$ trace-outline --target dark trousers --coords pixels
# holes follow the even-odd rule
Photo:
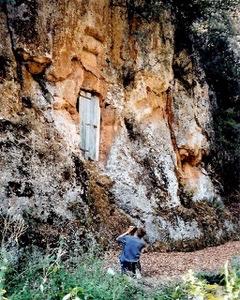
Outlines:
[[[133,272],[131,273],[136,274],[136,269],[138,269],[141,273],[141,266],[139,261],[135,262],[131,262],[125,261],[124,262],[120,262],[121,264],[121,273],[124,274],[128,271]]]

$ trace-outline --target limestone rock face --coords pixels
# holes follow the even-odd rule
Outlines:
[[[32,242],[50,244],[62,234],[69,239],[98,239],[102,236],[113,238],[132,223],[146,227],[148,242],[158,249],[179,249],[190,250],[220,243],[235,236],[230,214],[223,206],[217,187],[202,158],[207,157],[214,134],[212,127],[212,107],[209,98],[209,87],[197,60],[192,58],[186,51],[175,53],[174,26],[167,8],[161,9],[159,18],[150,22],[144,14],[132,12],[127,1],[93,0],[50,1],[30,0],[0,5],[0,30],[3,37],[0,49],[0,91],[1,95],[0,110],[1,183],[0,196],[2,214],[24,219],[30,224],[24,240],[34,236]],[[80,90],[98,98],[101,111],[99,153],[99,161],[86,161],[80,143],[82,136],[79,114],[79,100]]]

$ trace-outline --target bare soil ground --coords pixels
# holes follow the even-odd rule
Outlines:
[[[227,261],[236,256],[240,257],[240,241],[232,241],[219,246],[206,248],[204,249],[192,252],[172,252],[168,253],[154,252],[143,253],[141,257],[142,271],[142,276],[147,280],[159,281],[157,279],[166,280],[172,280],[177,279],[188,272],[190,269],[195,272],[206,272],[208,273],[221,271],[226,261]],[[119,266],[118,262],[119,252],[111,252],[109,254],[108,261],[109,267],[119,270]]]
[[[178,276],[187,273],[190,269],[196,272],[211,272],[218,271],[224,266],[225,262],[235,256],[240,256],[240,241],[234,241],[215,247],[211,247],[203,249],[198,251],[190,252],[182,252],[160,253],[142,253],[142,269],[143,276],[150,277],[156,277],[167,276],[165,277]]]

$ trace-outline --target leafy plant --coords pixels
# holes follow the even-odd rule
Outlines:
[[[188,298],[188,294],[186,289],[184,285],[180,284],[167,284],[162,288],[158,289],[157,291],[153,292],[152,297],[151,299],[156,300],[172,300],[176,299],[187,300]]]
[[[0,300],[6,300],[8,299],[4,297],[5,292],[6,294],[5,285],[5,276],[8,264],[8,260],[6,256],[6,254],[3,248],[1,249],[0,258]]]
[[[36,300],[45,299],[51,300],[64,299],[99,299],[108,300],[141,299],[143,293],[141,288],[136,286],[129,277],[124,277],[117,273],[113,276],[106,273],[104,267],[104,261],[98,258],[90,251],[90,253],[81,253],[81,250],[70,253],[66,253],[64,247],[56,249],[47,254],[43,254],[35,249],[31,250],[32,254],[28,253],[22,257],[21,265],[10,270],[6,275],[6,279],[5,284],[7,292],[6,294],[9,300],[13,299],[24,300],[32,299]]]
[[[220,282],[218,283],[209,284],[205,278],[204,280],[204,276],[197,276],[190,270],[186,276],[184,277],[184,281],[187,288],[188,294],[191,296],[190,299],[207,300],[238,300],[240,297],[240,277],[238,271],[239,267],[236,269],[228,260],[224,266],[224,268],[220,278],[222,278]]]
[[[232,266],[229,267],[229,262],[227,261],[224,266],[225,285],[224,293],[225,297],[226,300],[238,300],[240,297],[240,278],[234,268],[230,267]]]

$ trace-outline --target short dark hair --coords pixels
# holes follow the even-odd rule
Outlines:
[[[137,229],[136,233],[139,238],[142,238],[146,233],[145,229],[141,227]]]

